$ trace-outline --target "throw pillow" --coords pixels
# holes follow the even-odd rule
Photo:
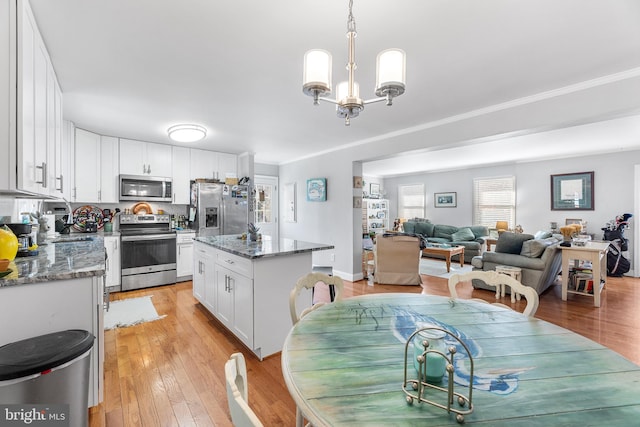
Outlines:
[[[460,229],[456,232],[451,235],[451,238],[453,242],[471,241],[475,240],[475,236],[471,229],[467,227]]]
[[[534,239],[543,239],[548,238],[552,236],[552,233],[548,231],[544,231],[540,230],[541,231],[536,232],[534,236]]]
[[[539,258],[543,253],[547,246],[549,246],[549,242],[542,240],[536,239],[532,239],[522,242],[522,249],[520,254],[531,258]]]
[[[415,224],[415,233],[420,234],[424,236],[429,237],[433,236],[433,234],[434,224],[433,224],[429,222],[420,222]]]
[[[425,218],[421,218],[415,217],[417,218],[409,219],[408,221],[419,223],[426,222],[430,222],[430,220]]]
[[[521,233],[503,232],[499,237],[496,245],[495,252],[500,253],[520,254],[522,250],[522,246],[525,241],[533,239],[533,235]]]
[[[417,223],[408,221],[403,224],[403,231],[406,233],[415,233],[415,226],[416,224]]]
[[[456,232],[458,231],[458,227],[448,225],[436,224],[434,228],[433,235],[434,237],[443,238],[451,240],[451,235]]]

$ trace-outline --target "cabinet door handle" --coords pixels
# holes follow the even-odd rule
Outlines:
[[[225,263],[233,265],[235,263],[234,261],[229,259],[225,259]]]
[[[36,169],[41,169],[42,173],[42,181],[34,181],[38,184],[41,184],[43,188],[47,188],[47,178],[46,180],[47,174],[47,166],[46,162],[42,162],[41,166],[36,166]]]
[[[98,200],[101,201],[101,190],[98,190]]]
[[[63,188],[63,175],[61,174],[60,176],[55,179],[60,182],[60,187],[55,189],[58,191],[63,192],[64,192]]]

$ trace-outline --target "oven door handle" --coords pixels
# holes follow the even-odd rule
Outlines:
[[[170,234],[160,234],[154,235],[122,236],[121,238],[123,242],[130,241],[138,241],[159,240],[163,240],[176,239],[176,235]]]

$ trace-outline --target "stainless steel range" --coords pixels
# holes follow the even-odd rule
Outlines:
[[[123,291],[176,283],[176,232],[170,228],[170,215],[125,215],[120,215],[121,251],[121,287]]]

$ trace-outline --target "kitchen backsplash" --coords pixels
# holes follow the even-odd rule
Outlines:
[[[61,216],[67,214],[67,208],[64,202],[50,201],[46,201],[35,199],[20,199],[13,197],[6,197],[0,196],[0,223],[17,222],[21,222],[21,212],[34,212],[39,211],[43,213],[50,211],[54,214]],[[159,203],[149,202],[154,214],[159,210],[163,210],[165,214],[184,215],[188,215],[188,205],[173,204],[167,203]],[[89,205],[95,206],[101,209],[110,209],[113,213],[117,207],[123,213],[127,208],[131,209],[137,202],[124,202],[115,204],[111,203],[102,204],[70,203],[73,210],[82,206]]]

